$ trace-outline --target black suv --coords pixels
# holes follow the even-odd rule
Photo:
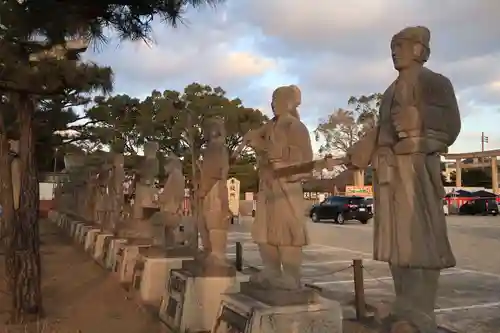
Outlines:
[[[327,198],[322,202],[312,206],[309,216],[315,222],[322,220],[334,219],[335,223],[342,224],[347,220],[359,220],[363,225],[367,223],[369,219],[373,217],[372,208],[370,204],[366,202],[365,198],[353,196],[332,196]]]

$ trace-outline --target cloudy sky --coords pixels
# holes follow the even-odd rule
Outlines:
[[[393,34],[409,25],[425,25],[431,29],[431,56],[428,67],[449,77],[454,85],[459,101],[463,122],[462,132],[451,152],[479,151],[481,147],[480,137],[483,130],[489,138],[486,149],[500,149],[500,65],[500,0],[355,0],[348,2],[341,0],[227,0],[227,4],[215,9],[191,10],[187,13],[184,26],[174,29],[158,24],[154,31],[155,44],[150,47],[142,43],[110,43],[97,52],[90,52],[85,56],[101,64],[112,66],[115,72],[115,92],[144,98],[154,89],[181,89],[189,83],[196,82],[223,87],[231,97],[240,97],[246,106],[257,108],[269,113],[269,102],[273,88],[285,84],[297,84],[303,92],[303,103],[300,109],[301,116],[312,132],[318,123],[336,108],[345,106],[349,96],[384,91],[396,76],[391,63],[389,44]]]

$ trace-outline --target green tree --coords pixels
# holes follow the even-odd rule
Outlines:
[[[259,111],[243,106],[241,100],[228,98],[224,90],[219,87],[213,88],[209,86],[194,83],[187,86],[182,93],[175,91],[167,90],[162,93],[154,91],[142,101],[126,95],[121,95],[98,99],[93,107],[86,110],[87,120],[76,139],[81,138],[79,145],[94,142],[93,148],[102,145],[111,145],[113,140],[120,139],[125,153],[135,155],[147,140],[159,142],[161,155],[172,153],[183,158],[185,174],[190,180],[193,174],[191,159],[193,155],[196,161],[205,142],[202,131],[205,120],[212,117],[222,117],[225,121],[228,146],[231,154],[242,141],[242,137],[248,130],[258,127],[269,119]],[[252,156],[246,154],[232,164],[231,173],[243,182],[242,187],[253,187],[255,182],[255,171],[251,163]]]
[[[123,40],[150,40],[154,18],[159,18],[168,25],[176,27],[179,22],[185,23],[182,19],[182,15],[190,8],[199,8],[203,6],[210,6],[214,7],[224,2],[224,0],[99,0],[67,0],[63,1],[53,0],[5,0],[0,8],[0,15],[2,19],[2,24],[6,27],[16,29],[11,31],[15,36],[29,36],[35,32],[47,38],[51,43],[56,44],[63,42],[67,36],[73,36],[77,34],[83,34],[101,41],[106,41],[110,36],[105,34],[114,32]]]
[[[231,99],[226,96],[226,92],[220,87],[213,88],[207,85],[194,83],[187,86],[182,93],[168,90],[161,93],[155,91],[143,101],[141,108],[140,126],[146,139],[158,141],[163,152],[174,154],[185,157],[186,165],[192,171],[190,167],[192,158],[197,160],[204,145],[203,128],[205,120],[214,117],[224,118],[228,147],[231,154],[242,141],[242,137],[246,132],[263,124],[268,118],[258,110],[245,107],[240,99]],[[187,172],[190,179],[193,172]]]
[[[240,182],[240,192],[244,193],[247,192],[258,192],[258,187],[259,179],[257,171],[255,167],[256,163],[255,157],[251,155],[242,156],[231,164],[229,172],[229,177],[237,178]]]
[[[314,132],[317,141],[322,141],[320,148],[320,153],[344,153],[368,131],[374,127],[378,120],[378,109],[380,105],[381,94],[372,94],[367,96],[363,95],[359,97],[350,97],[348,101],[348,105],[352,109],[345,109],[339,108],[329,115],[327,119],[322,120]]]
[[[105,145],[109,145],[113,151],[136,154],[138,149],[143,145],[143,136],[138,124],[138,118],[140,113],[141,103],[139,99],[131,97],[127,95],[118,95],[107,97],[98,97],[94,99],[95,105],[85,111],[86,122],[82,125],[77,139],[91,141]]]
[[[490,188],[492,184],[491,172],[491,168],[472,168],[468,169],[462,169],[461,173],[462,185],[464,187],[483,187]],[[451,182],[450,183],[453,187],[456,183],[456,173],[454,170],[450,175]]]

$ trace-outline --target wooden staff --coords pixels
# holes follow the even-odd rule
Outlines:
[[[285,177],[310,172],[314,170],[321,170],[326,168],[331,171],[336,166],[340,165],[345,164],[344,158],[334,158],[328,154],[324,158],[308,162],[300,163],[278,168],[275,168],[273,172],[275,177]]]

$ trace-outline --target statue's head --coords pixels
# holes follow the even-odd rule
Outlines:
[[[20,145],[19,140],[10,140],[8,141],[9,145],[9,148],[10,152],[15,153],[13,154],[18,155],[20,151]]]
[[[168,174],[174,170],[179,170],[179,168],[182,172],[182,162],[177,155],[173,154],[169,154],[166,158],[164,168],[165,174]]]
[[[219,118],[210,118],[205,121],[204,126],[204,135],[208,142],[225,142],[226,137],[226,133],[223,119]]]
[[[395,69],[399,71],[418,65],[422,65],[429,59],[430,53],[430,31],[428,28],[421,26],[416,26],[414,27],[407,27],[394,35],[391,41],[391,47],[392,57]]]
[[[279,87],[273,92],[271,105],[273,112],[275,116],[279,116],[289,114],[299,119],[297,108],[301,103],[301,92],[299,88],[293,84],[289,86],[283,86]]]
[[[156,155],[159,149],[159,145],[158,142],[154,141],[149,141],[144,144],[144,155],[145,157],[154,158],[152,157],[156,158]]]

